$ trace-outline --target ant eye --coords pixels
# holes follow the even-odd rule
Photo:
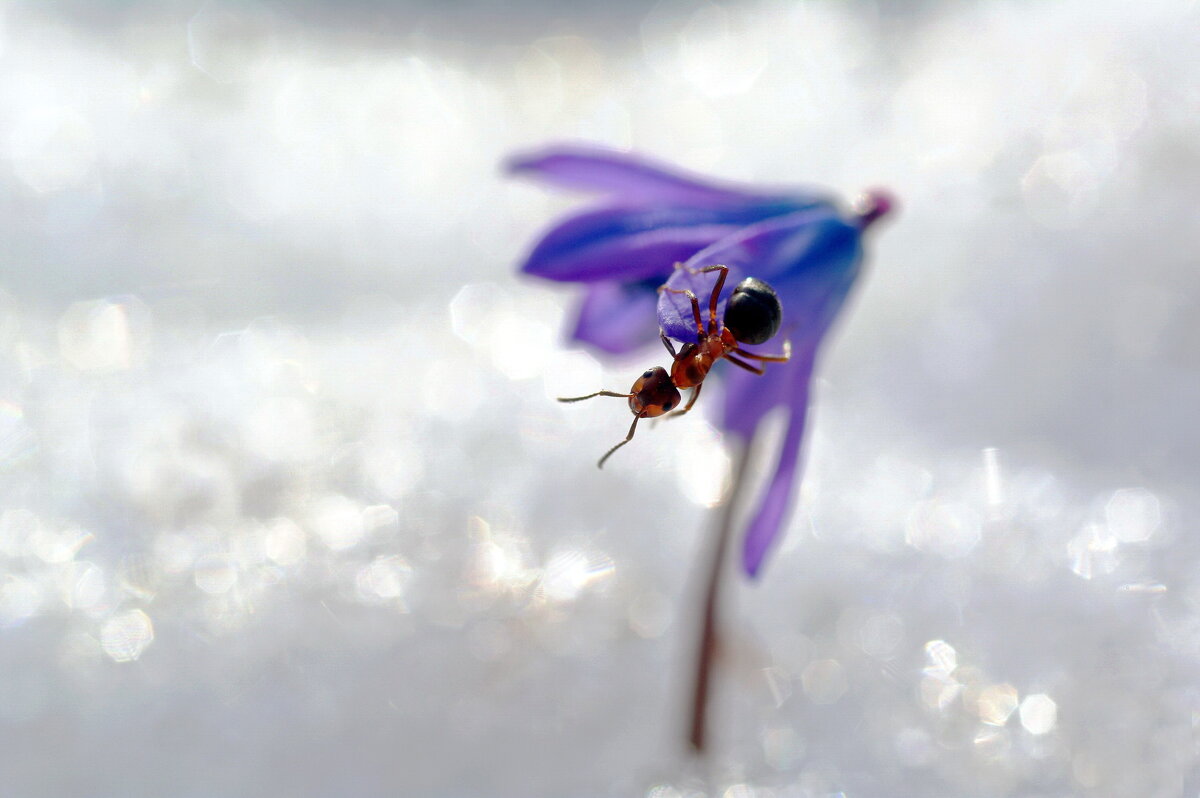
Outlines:
[[[654,373],[653,368],[644,372],[642,376],[644,379],[648,379],[652,377]]]
[[[672,402],[668,401],[668,402],[664,403],[663,408],[664,411],[669,411],[672,407]]]

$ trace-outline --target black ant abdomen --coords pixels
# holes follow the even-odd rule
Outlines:
[[[749,344],[761,344],[769,340],[778,332],[782,319],[782,305],[775,291],[766,283],[756,278],[747,277],[736,286],[727,303],[723,323],[737,341]]]

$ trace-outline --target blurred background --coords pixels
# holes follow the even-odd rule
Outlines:
[[[1200,388],[1196,198],[1200,180],[1200,9],[1195,2],[618,2],[575,7],[545,2],[90,2],[0,3],[0,791],[9,796],[769,796],[1173,796],[1200,792],[1200,546],[1196,535]],[[868,236],[869,267],[828,344],[818,375],[803,495],[784,544],[758,583],[730,582],[710,762],[691,762],[681,744],[697,603],[692,570],[729,477],[720,435],[701,415],[645,431],[601,473],[594,459],[626,432],[626,410],[610,405],[557,406],[552,397],[626,385],[662,351],[613,362],[566,342],[574,291],[518,278],[513,269],[539,232],[577,200],[501,176],[505,154],[564,139],[636,149],[723,178],[825,187],[846,198],[875,185],[893,190],[901,210]]]

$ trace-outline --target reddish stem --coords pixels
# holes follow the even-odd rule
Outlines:
[[[702,623],[692,704],[689,743],[697,754],[703,755],[706,743],[707,715],[712,675],[718,648],[717,629],[717,609],[726,550],[732,529],[735,505],[740,492],[751,446],[747,443],[738,455],[731,488],[720,519],[704,596]]]

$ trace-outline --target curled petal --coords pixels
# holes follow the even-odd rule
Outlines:
[[[780,296],[784,311],[783,330],[785,334],[807,338],[821,333],[828,326],[857,275],[861,254],[861,228],[852,220],[846,220],[832,208],[814,208],[760,222],[740,230],[693,255],[685,264],[687,268],[675,270],[666,283],[671,289],[690,290],[699,298],[707,322],[708,300],[717,278],[715,273],[701,273],[700,269],[719,264],[729,267],[729,273],[718,303],[718,318],[723,316],[725,302],[736,284],[746,276],[754,276],[771,284]],[[680,293],[662,292],[658,306],[659,324],[668,335],[679,340],[689,341],[696,337],[690,298]]]
[[[614,354],[629,352],[656,340],[659,334],[653,311],[657,299],[654,284],[599,283],[590,286],[580,308],[573,338]]]
[[[757,510],[746,531],[743,541],[743,568],[749,576],[756,577],[768,552],[777,539],[790,507],[793,492],[799,480],[801,468],[801,452],[807,414],[809,386],[813,360],[794,363],[790,383],[791,395],[786,403],[791,407],[787,429],[776,468],[759,503]]]
[[[828,198],[814,191],[768,194],[733,184],[708,180],[631,153],[589,145],[579,144],[555,146],[511,157],[505,167],[514,174],[529,174],[564,187],[581,190],[616,193],[650,199],[686,199],[691,202],[724,201],[738,201],[748,198],[763,199],[773,197],[807,205],[828,202]]]
[[[738,202],[713,204],[702,206],[623,203],[586,210],[562,221],[541,238],[522,266],[523,271],[546,279],[575,282],[638,281],[652,277],[666,278],[675,263],[684,261],[700,250],[742,228],[764,218],[793,212],[794,204]]]

